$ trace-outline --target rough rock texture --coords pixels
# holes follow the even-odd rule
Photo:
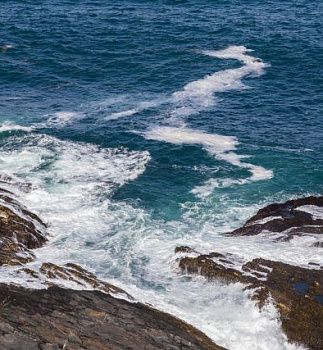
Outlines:
[[[25,209],[22,205],[15,200],[13,195],[8,191],[4,190],[0,190],[0,265],[17,265],[32,261],[34,258],[34,254],[29,250],[40,247],[47,241],[44,234],[47,226],[34,214]]]
[[[303,268],[279,262],[262,259],[255,259],[245,264],[239,263],[233,255],[216,253],[202,254],[189,247],[176,247],[175,252],[180,254],[179,265],[182,271],[191,274],[199,274],[207,278],[220,280],[224,283],[234,283],[239,282],[245,284],[247,289],[251,289],[251,296],[261,308],[271,296],[280,314],[283,329],[290,340],[303,344],[311,349],[323,349],[323,267],[315,263],[309,263],[311,268]],[[323,232],[323,196],[317,197],[311,196],[281,203],[271,204],[260,210],[246,222],[244,226],[228,234],[233,236],[256,235],[262,233],[281,233],[280,239],[287,241],[295,236],[310,235],[317,239]],[[317,247],[323,247],[323,242],[319,240],[311,245]]]
[[[46,280],[46,285],[51,286],[56,285],[60,285],[60,282],[68,281],[72,282],[76,284],[78,288],[87,288],[99,290],[106,293],[113,294],[121,294],[129,299],[133,299],[130,295],[123,290],[111,284],[101,280],[97,278],[94,274],[90,272],[78,265],[73,263],[68,263],[62,266],[57,265],[52,263],[43,263],[38,271],[28,268],[23,268],[18,271],[24,272],[34,278],[38,279],[45,276]]]
[[[245,284],[247,289],[252,291],[252,297],[261,309],[271,295],[276,306],[280,313],[283,330],[291,341],[303,344],[311,349],[319,350],[323,348],[323,269],[308,269],[290,265],[280,262],[271,261],[263,259],[255,259],[243,265],[241,269],[234,268],[234,263],[229,260],[234,258],[228,254],[211,253],[206,255],[193,255],[184,256],[187,252],[192,253],[185,247],[177,247],[177,252],[182,254],[179,260],[179,266],[183,272],[191,274],[199,274],[209,279],[217,279],[225,283],[232,283],[239,282]]]
[[[323,196],[319,197],[309,196],[311,197],[302,198],[288,201],[284,203],[277,203],[269,205],[261,209],[252,217],[246,222],[244,226],[230,233],[232,235],[255,235],[266,231],[284,233],[283,240],[289,240],[297,235],[312,234],[323,234],[323,219],[317,218],[311,214],[301,209],[302,206],[311,206],[314,208],[323,208]]]
[[[197,350],[218,350],[223,348],[217,346],[201,332],[174,317],[139,303],[133,303],[113,297],[98,291],[80,291],[65,289],[54,286],[46,290],[28,290],[17,286],[0,284],[0,349],[21,350],[56,350],[61,349],[122,350],[127,349],[150,350],[159,349],[184,350],[188,349]]]

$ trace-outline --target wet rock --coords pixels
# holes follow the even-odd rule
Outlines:
[[[323,349],[323,304],[319,300],[318,296],[323,294],[323,270],[307,269],[278,262],[269,261],[261,259],[256,259],[251,262],[244,265],[243,269],[248,272],[257,271],[261,267],[269,269],[265,280],[261,283],[274,299],[281,316],[282,327],[288,337],[292,340],[296,342],[302,343],[311,349]]]
[[[39,277],[39,273],[32,269],[24,267],[25,268],[22,268],[18,270],[17,269],[17,273],[19,273],[23,272],[31,277],[35,279],[38,279]]]
[[[129,299],[133,299],[130,295],[123,290],[113,285],[99,279],[92,273],[86,270],[80,266],[76,264],[70,263],[65,264],[64,266],[60,266],[52,263],[43,263],[41,267],[39,272],[47,277],[47,279],[53,281],[48,283],[51,284],[55,283],[59,285],[59,280],[66,280],[71,281],[85,288],[91,288],[99,290],[107,293],[118,294],[122,294]]]
[[[18,242],[14,239],[6,237],[3,237],[0,241],[0,265],[21,265],[33,261],[35,256],[24,244]]]
[[[261,259],[255,259],[242,265],[240,269],[224,264],[220,262],[218,252],[205,255],[200,255],[196,257],[187,256],[179,258],[179,267],[185,273],[202,275],[210,280],[215,279],[225,283],[234,283],[239,282],[245,284],[247,289],[251,290],[251,298],[256,301],[257,305],[262,308],[271,296],[281,316],[282,327],[289,339],[294,342],[303,344],[309,348],[317,350],[323,348],[323,271],[318,269],[309,269],[291,265],[280,262]],[[227,254],[226,259],[234,257],[228,255]]]
[[[218,350],[223,349],[215,344],[202,333],[193,327],[168,314],[153,309],[140,303],[129,302],[98,291],[93,291],[62,289],[56,286],[41,290],[30,290],[11,285],[0,284],[0,349],[20,350],[25,349],[71,349],[75,350],[86,349],[102,349],[106,350],[139,349],[167,349]]]
[[[175,253],[198,253],[197,251],[187,246],[180,246],[175,248]]]
[[[31,191],[33,187],[32,184],[28,183],[29,182],[24,182],[7,174],[2,174],[4,173],[0,174],[0,184],[2,188],[0,190],[2,192],[13,193],[7,189],[9,188],[4,189],[3,187],[9,187],[10,189],[15,188],[20,190],[18,191],[29,192]]]
[[[284,203],[277,203],[269,205],[261,209],[252,217],[246,222],[244,226],[233,231],[228,234],[237,236],[250,235],[256,235],[265,232],[283,233],[284,235],[283,240],[289,240],[295,236],[310,234],[323,234],[323,217],[314,215],[311,211],[323,208],[323,196],[319,197],[309,196],[311,197],[302,198],[288,201]]]
[[[214,253],[206,255],[200,255],[196,257],[184,257],[179,259],[179,266],[183,272],[190,274],[199,274],[209,279],[218,279],[225,283],[240,282],[242,281],[244,277],[242,273],[230,267],[225,266],[224,264],[219,261],[214,261]]]
[[[41,247],[46,241],[45,233],[46,229],[46,225],[34,214],[25,209],[13,196],[9,191],[4,193],[1,189],[0,198],[0,265],[20,265],[31,261],[34,259],[34,255],[31,251],[31,249]]]
[[[25,246],[29,249],[39,248],[47,241],[42,231],[46,228],[45,224],[34,214],[17,205],[12,205],[10,207],[0,204],[0,239],[4,238],[14,239]]]

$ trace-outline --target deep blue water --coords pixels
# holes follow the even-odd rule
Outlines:
[[[242,200],[258,201],[272,194],[283,192],[290,194],[316,193],[322,191],[323,76],[322,3],[303,1],[198,1],[116,1],[112,4],[105,1],[2,1],[0,15],[1,45],[10,44],[14,47],[1,55],[0,120],[13,120],[20,124],[29,125],[43,120],[53,113],[67,110],[86,113],[83,119],[65,128],[49,128],[42,131],[63,138],[86,141],[106,147],[126,146],[131,149],[149,150],[153,158],[144,175],[115,194],[118,199],[140,199],[143,206],[165,212],[192,197],[189,193],[192,187],[210,177],[209,173],[191,172],[192,165],[219,165],[198,146],[176,146],[148,141],[132,132],[148,127],[158,114],[163,112],[162,108],[152,108],[128,117],[100,124],[101,119],[111,111],[129,109],[140,101],[160,99],[182,89],[185,84],[220,70],[237,67],[241,64],[234,60],[219,60],[199,54],[203,50],[218,50],[233,45],[241,45],[254,50],[253,55],[271,65],[261,77],[244,81],[251,89],[231,91],[217,94],[218,102],[211,108],[189,118],[189,126],[212,133],[236,136],[240,141],[239,151],[251,155],[253,163],[274,171],[273,179],[227,190],[233,196],[240,196]],[[94,108],[95,103],[116,99],[125,95],[125,100]],[[225,177],[229,169],[221,169]],[[173,169],[169,164],[181,166]]]

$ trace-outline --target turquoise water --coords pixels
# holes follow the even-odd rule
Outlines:
[[[322,260],[317,248],[310,248],[301,240],[289,246],[264,238],[227,239],[220,234],[240,225],[262,205],[299,196],[322,194],[323,186],[323,97],[323,49],[322,2],[294,1],[112,1],[24,1],[4,0],[0,6],[0,122],[1,171],[34,185],[32,193],[20,195],[25,203],[50,223],[51,244],[39,253],[39,259],[80,262],[101,276],[122,286],[140,299],[179,315],[202,329],[220,344],[232,349],[239,349],[241,338],[245,339],[244,349],[285,349],[290,348],[272,318],[272,311],[257,313],[247,299],[240,300],[235,287],[219,286],[216,292],[199,281],[183,280],[176,271],[173,249],[179,244],[187,244],[206,251],[213,250],[236,253],[244,260],[259,256],[300,264]],[[242,323],[249,321],[253,330],[245,337]],[[193,301],[196,305],[193,318],[190,308]],[[228,309],[222,309],[222,303],[228,303]],[[231,325],[227,336],[225,324]]]

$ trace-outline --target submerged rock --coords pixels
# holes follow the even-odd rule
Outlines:
[[[261,209],[252,217],[246,222],[244,226],[233,231],[229,234],[234,236],[255,235],[265,232],[283,233],[282,240],[289,240],[296,236],[311,234],[323,234],[323,196],[318,197],[310,196],[311,197],[302,198],[288,201],[284,203],[277,203],[269,205]]]
[[[312,349],[323,349],[323,271],[316,269],[309,269],[291,265],[280,262],[261,259],[255,259],[247,263],[242,265],[241,269],[232,267],[235,263],[221,262],[223,255],[227,261],[233,256],[216,253],[194,256],[179,257],[179,266],[183,272],[191,274],[199,274],[211,280],[214,279],[219,280],[223,283],[235,283],[239,282],[245,284],[247,289],[251,289],[251,297],[261,309],[271,296],[280,314],[282,326],[283,330],[291,341],[303,344]]]
[[[30,349],[55,349],[76,350],[87,349],[106,350],[141,349],[204,350],[218,350],[223,349],[215,344],[201,332],[173,316],[153,309],[146,305],[115,298],[99,291],[72,290],[60,288],[56,286],[40,290],[30,290],[11,285],[0,284],[0,348],[13,350]]]

